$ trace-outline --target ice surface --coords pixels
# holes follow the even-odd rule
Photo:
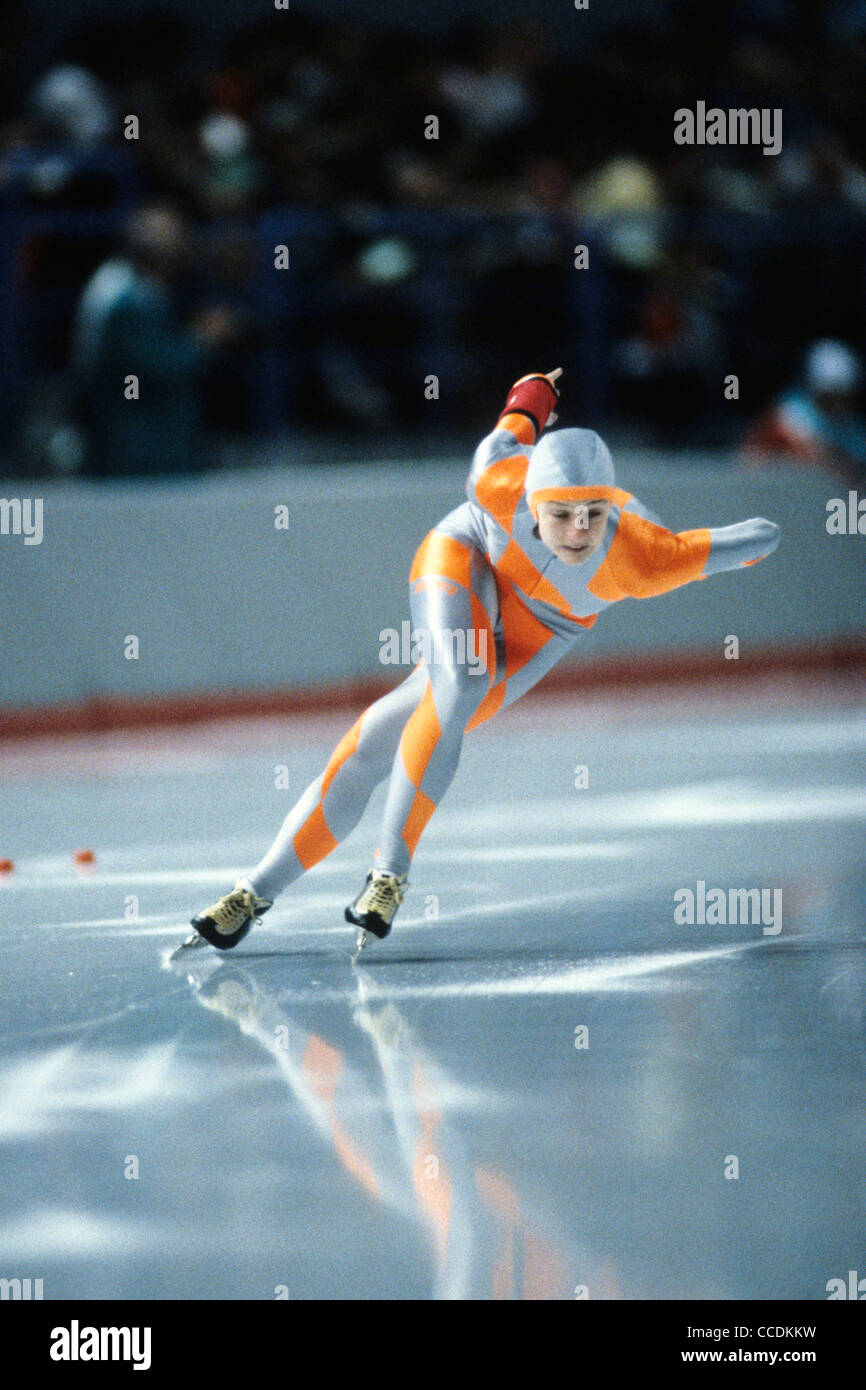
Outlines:
[[[71,739],[5,748],[0,849],[17,867],[0,885],[0,1277],[43,1278],[45,1297],[290,1298],[571,1298],[583,1287],[591,1298],[815,1298],[864,1258],[864,1109],[866,721],[850,686],[839,683],[522,702],[467,739],[459,775],[423,838],[393,935],[352,964],[353,930],[341,917],[369,865],[381,792],[353,838],[284,896],[235,953],[198,952],[169,964],[190,918],[253,863],[351,719],[334,717]],[[781,931],[760,922],[678,923],[674,893],[711,888],[781,890]],[[95,850],[92,872],[72,864],[79,845]],[[292,791],[275,789],[276,765],[288,765]],[[576,767],[587,767],[589,787],[576,789]]]

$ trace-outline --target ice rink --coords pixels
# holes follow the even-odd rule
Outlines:
[[[190,918],[253,864],[351,720],[349,713],[5,745],[0,850],[16,864],[0,884],[2,999],[0,1086],[0,1277],[43,1279],[44,1298],[356,1298],[825,1299],[828,1280],[866,1269],[866,1098],[864,1094],[866,729],[861,688],[852,680],[776,680],[661,693],[528,698],[467,738],[459,774],[422,840],[393,934],[354,965],[343,907],[358,892],[374,847],[381,788],[356,834],[284,896],[236,952],[168,961]],[[681,903],[719,888],[743,917],[744,890],[765,890],[757,919],[684,922]],[[79,846],[95,852],[91,870],[71,862]]]

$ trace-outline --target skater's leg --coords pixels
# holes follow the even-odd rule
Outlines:
[[[422,696],[427,676],[419,666],[396,688],[372,704],[359,718],[336,747],[323,773],[310,785],[286,817],[270,849],[247,877],[257,895],[271,900],[308,869],[321,860],[349,834],[362,815],[373,789],[388,776],[403,728]]]
[[[391,775],[376,866],[398,876],[406,873],[418,840],[456,772],[464,734],[519,698],[546,675],[574,645],[575,638],[559,634],[539,621],[506,584],[496,586],[500,626],[500,660],[488,688],[463,668],[447,662],[433,663],[422,702],[408,721],[400,741],[400,752]],[[413,625],[453,623],[455,610],[465,617],[469,608],[464,587],[459,585],[459,595],[442,595],[442,589],[428,585],[413,592]],[[489,591],[483,585],[483,565],[478,565],[478,578],[473,574],[476,604],[470,612],[477,623],[479,593],[483,593],[489,613]],[[452,587],[457,585],[456,564],[437,559]]]
[[[390,778],[381,835],[374,862],[377,869],[399,877],[405,875],[419,837],[453,777],[459,759],[465,727],[485,699],[497,671],[494,629],[498,614],[498,597],[495,579],[488,560],[470,543],[434,530],[420,548],[411,574],[410,595],[413,633],[422,635],[427,650],[425,664],[427,680],[422,698],[403,729]]]

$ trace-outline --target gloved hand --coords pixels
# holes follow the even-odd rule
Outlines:
[[[556,382],[562,374],[562,368],[557,368],[546,374],[529,374],[519,379],[512,387],[508,395],[505,407],[499,418],[515,412],[527,415],[534,424],[538,436],[544,428],[553,424],[558,417],[553,407],[560,394]]]

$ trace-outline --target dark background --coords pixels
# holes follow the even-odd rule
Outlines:
[[[213,303],[235,314],[240,331],[210,361],[203,385],[209,429],[218,442],[303,440],[367,451],[464,447],[484,431],[508,383],[523,371],[565,366],[572,416],[617,435],[668,446],[735,446],[754,417],[798,372],[808,343],[830,335],[862,350],[866,317],[866,4],[849,0],[751,0],[751,4],[609,3],[578,12],[566,5],[443,1],[408,12],[366,0],[274,6],[237,2],[116,5],[84,0],[64,8],[41,3],[7,6],[0,34],[0,440],[7,468],[43,473],[63,465],[43,447],[46,435],[75,410],[68,368],[74,311],[89,276],[116,248],[136,207],[167,200],[188,218],[190,256],[177,296],[181,315]],[[674,110],[702,99],[709,105],[783,108],[783,152],[775,158],[748,147],[682,148],[673,143]],[[83,139],[80,119],[53,109],[38,85],[65,64],[84,71],[93,134]],[[203,128],[216,117],[231,118],[245,148],[229,158],[207,152]],[[572,247],[590,246],[591,272],[573,269]],[[273,271],[273,246],[290,246],[291,270]],[[140,140],[123,140],[123,116],[139,115]],[[425,401],[423,383],[430,372],[440,377],[440,400]],[[739,375],[740,401],[724,401],[723,378]],[[440,117],[439,140],[423,139],[427,114]]]

